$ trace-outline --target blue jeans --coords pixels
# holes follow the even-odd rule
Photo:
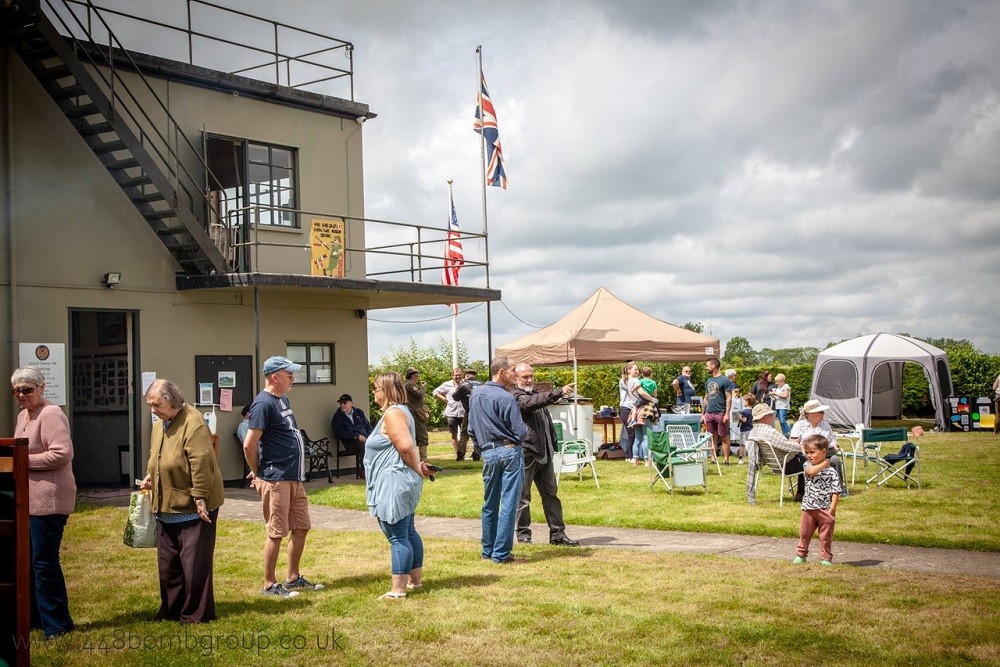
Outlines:
[[[484,490],[484,501],[482,509],[482,557],[498,563],[510,557],[512,548],[518,506],[524,475],[523,453],[520,446],[513,447],[499,447],[482,452]]]
[[[775,410],[780,427],[783,434],[787,439],[790,433],[790,427],[787,422],[787,409],[775,409]]]
[[[29,516],[33,587],[32,604],[32,616],[36,618],[46,636],[58,635],[72,630],[74,626],[68,607],[68,597],[59,554],[61,542],[68,515],[54,515]]]
[[[619,410],[619,414],[622,424],[622,428],[620,436],[620,444],[625,454],[626,458],[633,458],[633,447],[636,435],[633,427],[628,427],[629,417],[631,410],[629,407],[620,406]]]
[[[379,520],[379,526],[389,541],[391,553],[391,567],[393,575],[404,575],[416,568],[421,568],[423,564],[423,546],[421,537],[416,531],[414,521],[415,515],[411,514],[397,522],[392,524]]]
[[[648,427],[644,424],[636,424],[635,428],[635,445],[633,450],[634,458],[644,460],[648,457]]]

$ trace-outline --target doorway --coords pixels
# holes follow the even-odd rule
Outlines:
[[[86,486],[129,486],[137,473],[136,453],[141,439],[137,438],[135,380],[138,312],[117,310],[70,310],[70,323],[72,347],[70,370],[71,418],[74,448],[73,468],[77,483]]]

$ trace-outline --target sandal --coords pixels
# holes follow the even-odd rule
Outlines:
[[[379,600],[397,600],[406,598],[406,593],[399,593],[390,591],[378,597]]]
[[[422,588],[422,584],[423,583],[419,584],[408,583],[406,586],[407,591],[413,591]]]

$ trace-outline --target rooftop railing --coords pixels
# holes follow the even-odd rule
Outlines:
[[[99,5],[91,0],[62,0],[75,14],[77,8],[85,11],[86,33],[98,44],[106,41],[103,30],[110,29],[120,36],[137,35],[134,41],[122,36],[127,48],[170,59],[283,86],[354,99],[353,78],[353,43],[277,21],[265,19],[204,0],[162,0],[158,3],[142,3],[143,13],[160,17],[154,18]],[[84,34],[73,34],[79,39]]]

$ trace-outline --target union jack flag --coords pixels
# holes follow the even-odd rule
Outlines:
[[[453,197],[453,194],[450,198],[451,210],[447,233],[445,250],[443,284],[451,286],[459,286],[459,271],[464,265],[464,255]],[[451,304],[452,312],[457,315],[457,304]]]
[[[485,177],[487,185],[497,186],[507,190],[507,181],[501,143],[499,137],[496,113],[488,92],[485,77],[481,69],[481,89],[474,120],[474,130],[485,137],[487,163]]]

